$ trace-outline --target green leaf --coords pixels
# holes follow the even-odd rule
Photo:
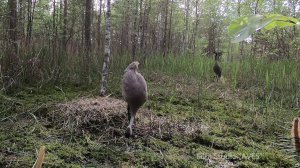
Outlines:
[[[232,41],[233,42],[238,42],[242,41],[248,37],[255,32],[263,28],[267,30],[274,29],[272,28],[279,27],[284,27],[298,25],[299,23],[300,22],[296,19],[291,17],[284,16],[279,14],[272,14],[268,15],[262,15],[244,16],[237,19],[232,22],[228,28],[228,33],[230,37],[231,35]]]
[[[273,28],[277,27],[281,28],[282,27],[294,26],[295,25],[299,22],[298,20],[294,18],[281,15],[277,14],[272,14],[268,16],[268,19],[272,20],[272,22],[264,27],[264,29],[269,30],[273,29]]]
[[[255,15],[253,16],[247,16],[241,17],[231,23],[231,24],[228,28],[228,32],[231,37],[233,37],[232,41],[234,42],[238,42],[242,41],[248,37],[256,31],[262,28],[271,22],[270,20],[263,20],[264,16],[260,15]]]

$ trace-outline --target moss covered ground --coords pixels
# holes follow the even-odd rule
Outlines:
[[[196,79],[188,79],[179,76],[175,77],[150,73],[147,77],[149,88],[149,99],[143,108],[149,110],[158,118],[165,118],[187,124],[192,123],[199,123],[207,128],[190,134],[177,134],[175,129],[165,136],[160,136],[155,133],[151,134],[144,134],[128,139],[123,136],[126,126],[122,124],[115,126],[121,133],[108,136],[107,128],[94,131],[87,129],[62,127],[62,124],[56,121],[57,117],[55,112],[57,104],[72,101],[84,96],[92,98],[97,96],[99,90],[88,88],[80,88],[72,86],[46,86],[39,88],[24,87],[9,94],[0,95],[0,109],[1,113],[0,118],[1,123],[0,132],[0,167],[32,167],[37,156],[37,151],[41,145],[45,145],[47,150],[43,167],[128,167],[132,166],[139,167],[260,167],[297,167],[298,161],[291,145],[290,133],[291,121],[298,114],[299,110],[294,108],[285,108],[259,100],[257,93],[250,90],[233,89],[229,85],[212,81],[202,82]],[[114,98],[121,99],[119,88],[115,87],[111,91]],[[101,128],[101,123],[94,122],[95,126]],[[137,119],[137,123],[142,121]],[[137,127],[134,131],[138,132]]]

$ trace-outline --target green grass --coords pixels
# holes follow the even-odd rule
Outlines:
[[[260,98],[263,99],[269,103],[273,100],[277,102],[281,102],[281,105],[296,106],[298,107],[296,100],[299,96],[298,89],[300,78],[298,74],[299,70],[299,61],[292,60],[270,61],[263,59],[246,58],[242,61],[230,62],[222,62],[221,66],[223,70],[223,75],[228,83],[232,86],[233,89],[246,89],[257,88],[257,94],[262,94]],[[150,74],[154,72],[161,73],[171,76],[178,76],[178,75],[188,78],[186,79],[193,78],[205,81],[210,81],[214,75],[212,70],[213,60],[205,56],[198,55],[194,57],[192,56],[171,57],[163,58],[158,56],[149,58],[143,68],[145,74]]]
[[[105,131],[96,133],[90,132],[76,132],[64,129],[51,120],[55,104],[75,99],[84,96],[98,95],[100,79],[93,76],[93,84],[79,87],[68,84],[52,85],[43,85],[39,88],[35,87],[25,87],[15,90],[9,94],[1,94],[0,114],[0,167],[31,167],[35,161],[37,149],[42,145],[46,145],[47,149],[45,167],[70,167],[117,166],[182,167],[216,167],[217,165],[232,164],[239,167],[295,167],[297,162],[290,144],[289,133],[292,119],[300,113],[297,105],[298,89],[297,61],[289,61],[268,62],[265,60],[247,59],[241,62],[221,62],[226,84],[213,83],[212,60],[204,56],[168,57],[164,59],[156,56],[148,58],[145,64],[141,64],[141,70],[148,82],[149,92],[149,99],[143,107],[148,107],[158,116],[170,118],[177,121],[201,123],[209,127],[208,131],[204,131],[193,135],[185,136],[174,135],[165,139],[149,136],[127,140],[121,137],[111,140],[101,140],[102,135]],[[130,60],[128,57],[112,58],[110,80],[110,93],[117,98],[121,98],[120,83],[123,72]]]

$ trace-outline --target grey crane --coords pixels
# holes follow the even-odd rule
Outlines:
[[[129,124],[126,131],[125,135],[127,138],[131,136],[133,134],[132,127],[135,117],[136,114],[139,108],[146,102],[147,96],[147,84],[143,76],[138,72],[138,68],[139,62],[135,61],[128,65],[128,66],[125,70],[125,72],[123,76],[122,85],[122,94],[123,98],[127,103],[127,109]]]

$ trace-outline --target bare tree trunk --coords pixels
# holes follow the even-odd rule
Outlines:
[[[125,40],[123,44],[126,45],[126,52],[129,53],[130,53],[131,49],[130,50],[131,43],[130,45],[131,40],[131,36],[130,27],[131,20],[130,13],[132,12],[131,8],[132,4],[132,1],[128,0],[127,1],[126,17],[125,20],[125,31],[124,31],[126,34],[126,42]]]
[[[63,51],[66,51],[67,39],[67,27],[68,21],[67,23],[68,19],[67,18],[68,14],[67,16],[68,10],[68,0],[64,0],[64,4],[63,15],[63,30],[62,37],[63,35],[62,39],[62,43]]]
[[[109,61],[111,53],[110,49],[111,45],[111,41],[110,22],[110,16],[111,12],[110,5],[110,0],[107,0],[107,4],[106,19],[106,25],[105,42],[105,49],[103,65],[102,74],[102,80],[101,85],[100,96],[106,96],[108,93],[108,84],[109,66]]]
[[[35,9],[36,1],[37,0],[31,1],[33,0],[28,0],[28,18],[27,33],[26,43],[27,45],[31,43],[32,34],[33,18]]]
[[[56,17],[56,0],[54,0],[53,3],[53,19],[52,17],[53,23],[53,35],[54,33],[52,48],[52,52],[53,58],[52,56],[53,62],[52,60],[53,65],[52,67],[56,66],[57,58],[56,60],[57,56],[56,48],[57,46],[57,32]]]
[[[86,54],[90,55],[91,49],[91,17],[92,9],[91,11],[92,4],[92,0],[86,0],[86,4],[85,17],[85,50]]]
[[[71,19],[70,17],[71,21],[69,22],[71,22],[70,26],[68,30],[69,32],[69,36],[67,40],[66,38],[66,43],[67,43],[71,40],[75,33],[74,30],[76,17],[71,15],[70,14]]]
[[[251,51],[251,55],[252,57],[256,55],[257,45],[256,35],[254,34],[251,35],[252,40]],[[258,6],[259,0],[257,0],[255,5],[254,12],[255,16],[258,12],[256,11],[258,10]],[[275,3],[274,6],[275,8]]]
[[[138,5],[138,0],[136,0],[135,5],[136,5],[134,11],[133,15],[134,17],[133,27],[132,40],[133,40],[132,45],[132,60],[135,60],[136,58],[136,53],[137,37],[137,21]]]
[[[211,23],[209,24],[211,24],[208,31],[208,43],[207,50],[209,55],[212,56],[214,51],[215,51],[216,48],[215,43],[215,33],[216,27],[217,27],[215,22],[214,21],[210,21]]]
[[[31,11],[32,7],[32,0],[28,0],[27,11],[27,23],[28,21],[27,25],[27,29],[26,40],[26,44],[27,46],[30,42],[31,37],[32,21],[31,22],[32,16],[32,9]]]
[[[145,64],[146,58],[146,50],[145,46],[147,41],[145,39],[145,33],[148,28],[149,16],[150,13],[152,0],[147,1],[149,2],[149,6],[146,7],[145,5],[144,19],[142,20],[144,20],[142,32],[141,41],[141,47],[140,47],[143,52],[143,61]]]
[[[190,0],[186,0],[185,9],[185,33],[183,42],[184,44],[183,53],[186,53],[188,49],[189,43],[188,45],[189,39],[189,8]]]
[[[244,54],[243,51],[244,53],[244,48],[243,41],[239,43],[240,54],[240,58],[242,58]],[[240,11],[241,13],[240,7],[241,9],[241,0],[238,0],[238,7],[237,11],[238,9],[237,13],[238,11],[238,16],[242,15],[241,14]]]
[[[196,0],[195,11],[196,15],[195,26],[193,34],[193,57],[195,55],[196,45],[196,39],[198,27],[199,20],[198,5],[198,1],[200,0]]]
[[[139,45],[137,45],[138,47],[138,54],[141,54],[141,37],[140,37],[143,30],[144,19],[143,15],[144,17],[143,12],[146,12],[144,11],[146,10],[143,11],[143,0],[140,0],[140,4],[139,9],[140,10],[139,15],[139,26],[137,36],[138,34],[138,40],[137,40]]]
[[[22,43],[23,41],[23,39],[25,34],[24,30],[25,22],[24,24],[25,20],[24,18],[26,17],[24,15],[26,14],[24,10],[24,6],[25,2],[24,4],[25,1],[23,0],[19,0],[19,15],[18,19],[19,23],[18,24],[19,30],[18,32],[20,37],[19,40],[20,38]]]
[[[296,57],[297,57],[299,51],[299,47],[296,47],[300,45],[298,44],[297,43],[298,40],[297,39],[299,30],[298,32],[295,25],[294,27],[293,25],[293,37],[292,35],[293,41],[292,39],[293,43],[293,50],[288,50],[292,52],[290,53]],[[299,7],[300,3],[299,1],[299,5],[297,5],[297,0],[293,0],[292,3],[293,11],[293,15],[291,15],[295,18],[297,18],[296,14],[296,10],[297,6]],[[275,2],[275,0],[274,0],[274,4]]]
[[[17,36],[17,1],[15,0],[9,0],[8,3],[9,13],[8,17],[9,27],[8,33],[9,37],[9,41],[10,45],[11,56],[10,56],[12,61],[10,62],[14,64],[17,63],[18,59],[17,52],[18,54]]]
[[[170,55],[170,51],[173,49],[171,49],[172,45],[171,35],[172,23],[173,9],[173,1],[175,0],[171,0],[170,9],[169,25],[168,40],[168,51]]]
[[[98,50],[102,49],[101,48],[101,38],[102,38],[101,34],[101,30],[102,26],[101,28],[102,13],[102,0],[99,0],[99,13],[98,17],[97,32],[97,40]]]
[[[164,4],[165,9],[164,14],[165,12],[164,23],[164,27],[163,42],[163,48],[162,46],[163,50],[163,57],[165,57],[167,52],[168,52],[167,43],[167,34],[168,30],[167,32],[168,18],[168,10],[169,0],[165,0],[165,6]]]
[[[4,88],[8,88],[17,83],[17,79],[16,79],[19,72],[19,59],[18,54],[17,35],[17,0],[8,0],[8,11],[9,9],[8,18],[8,25],[9,23],[8,32],[8,46],[6,58],[3,69],[3,71],[7,77],[3,79],[4,87]],[[1,64],[0,67],[1,69]]]
[[[161,38],[162,31],[161,24],[161,15],[157,15],[155,23],[156,24],[154,29],[153,32],[153,38],[152,42],[153,40],[152,45],[153,43],[152,51],[154,48],[155,53],[159,53],[161,50],[161,41],[162,43]],[[155,30],[156,29],[158,30]]]
[[[89,84],[91,83],[90,72],[90,68],[89,64],[92,62],[90,62],[91,54],[91,24],[92,4],[92,0],[86,0],[85,8],[86,6],[85,13],[85,52],[84,56],[85,58],[84,63],[86,70],[85,68],[85,72],[88,78]]]
[[[9,13],[8,17],[9,27],[8,34],[9,39],[10,59],[10,63],[12,63],[12,65],[18,65],[18,54],[17,33],[17,0],[9,0],[8,3]],[[17,67],[12,67],[13,69]]]
[[[81,47],[85,48],[82,46],[85,46],[85,24],[82,24],[81,27]],[[85,19],[85,14],[83,11],[81,16],[82,18],[83,23]],[[84,3],[83,4],[84,6]]]
[[[125,9],[123,13],[123,18],[122,22],[123,22],[122,26],[120,30],[121,37],[120,41],[120,55],[124,55],[124,49],[126,53],[127,54],[129,50],[129,25],[130,19],[129,15],[130,11],[130,2],[128,1],[124,1],[123,4],[122,4]]]

